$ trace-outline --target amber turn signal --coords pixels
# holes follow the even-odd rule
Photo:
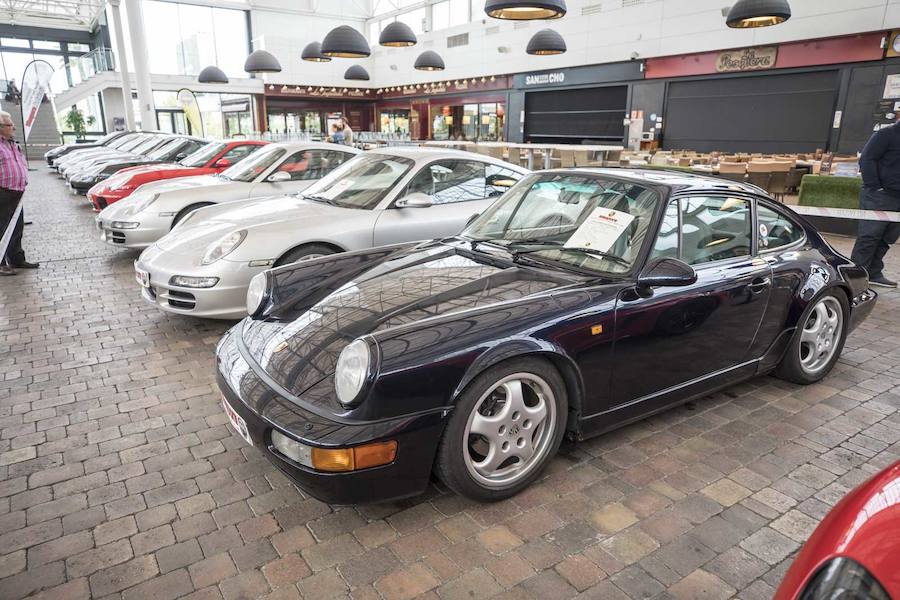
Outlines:
[[[350,448],[329,449],[312,447],[311,460],[313,468],[317,470],[333,472],[343,472],[363,469],[387,464],[395,461],[397,449],[397,442],[393,440],[385,442],[378,442]]]

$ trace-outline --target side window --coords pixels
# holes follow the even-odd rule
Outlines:
[[[292,181],[320,179],[324,175],[346,160],[347,153],[325,150],[312,149],[299,151],[288,157],[279,167],[277,171],[290,173]]]
[[[191,140],[183,146],[179,152],[179,154],[184,154],[187,156],[193,153],[203,146],[206,142],[195,141]]]
[[[689,264],[694,265],[742,256],[750,256],[751,249],[752,224],[750,202],[743,199],[723,197],[687,197],[669,204],[658,236],[655,242],[652,256],[678,257]]]
[[[763,252],[791,244],[803,238],[803,232],[801,227],[758,201],[757,208],[759,251]]]
[[[485,163],[474,161],[450,160],[436,162],[427,166],[417,173],[407,187],[406,195],[417,192],[426,194],[431,197],[435,204],[445,204],[486,198]]]
[[[252,153],[262,146],[255,145],[241,145],[234,147],[225,153],[221,158],[229,161],[230,164],[234,164]]]
[[[522,175],[515,171],[497,165],[489,164],[485,167],[487,197],[496,197],[501,195],[518,182]]]
[[[679,205],[679,200],[674,200],[668,204],[658,236],[655,242],[651,256],[654,258],[659,257],[678,258],[680,254],[679,251],[679,221],[678,217]]]

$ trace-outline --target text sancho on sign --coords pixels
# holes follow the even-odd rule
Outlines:
[[[716,72],[733,72],[759,70],[774,68],[776,63],[777,55],[777,47],[762,47],[758,48],[749,48],[738,50],[719,52],[716,64]]]

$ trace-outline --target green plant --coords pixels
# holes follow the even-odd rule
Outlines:
[[[831,208],[846,208],[855,209],[859,207],[858,201],[862,183],[861,177],[841,177],[817,175],[805,175],[802,180],[799,192],[799,205]]]
[[[85,126],[92,126],[96,121],[95,116],[89,116],[85,119],[82,111],[76,107],[73,106],[65,116],[64,121],[68,128],[75,133],[77,139],[84,139],[87,130]]]

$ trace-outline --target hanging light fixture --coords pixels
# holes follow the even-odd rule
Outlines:
[[[382,31],[379,37],[379,45],[389,47],[408,47],[417,44],[417,37],[409,26],[400,21],[394,21],[386,26]]]
[[[321,49],[321,42],[313,41],[306,45],[303,50],[301,56],[302,60],[313,62],[327,62],[331,61],[331,58],[322,54]]]
[[[360,32],[350,26],[342,25],[335,28],[328,33],[323,40],[321,46],[321,50],[322,54],[328,57],[345,58],[364,58],[370,56],[371,52],[370,48],[367,42]]]
[[[198,74],[198,83],[206,83],[225,84],[229,83],[229,79],[225,73],[215,65],[210,65],[205,68]]]
[[[565,41],[559,33],[551,29],[542,29],[534,34],[528,42],[526,50],[527,54],[532,55],[557,55],[565,53],[567,49]]]
[[[531,20],[560,18],[566,14],[566,5],[564,0],[487,0],[485,4],[485,12],[488,16],[499,19],[518,20]]]
[[[256,50],[249,55],[246,60],[244,66],[245,72],[252,73],[274,73],[281,72],[282,68],[278,60],[270,53],[264,50]]]
[[[431,71],[440,71],[445,69],[445,65],[443,59],[434,51],[428,50],[421,53],[417,58],[414,64],[414,68],[418,70]]]
[[[787,0],[738,0],[730,9],[726,18],[726,25],[731,28],[753,28],[770,26],[779,24],[791,18],[791,10]]]
[[[348,80],[353,80],[368,81],[370,78],[368,73],[362,66],[358,65],[353,65],[347,69],[343,77]]]

